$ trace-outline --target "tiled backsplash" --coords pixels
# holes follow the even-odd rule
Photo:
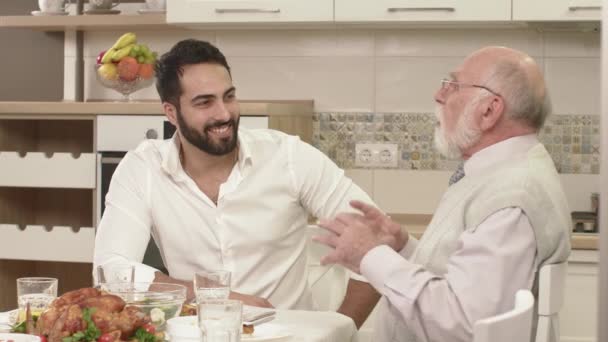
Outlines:
[[[458,161],[448,160],[434,150],[433,137],[436,120],[433,113],[319,113],[314,116],[313,144],[325,153],[341,167],[346,169],[355,168],[355,143],[398,143],[399,155],[398,169],[438,170],[453,170]],[[599,174],[600,116],[595,115],[552,115],[547,121],[539,137],[553,158],[559,173]]]

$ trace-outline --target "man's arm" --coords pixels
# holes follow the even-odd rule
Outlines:
[[[536,244],[533,230],[528,219],[519,208],[508,208],[497,212],[489,217],[472,232],[465,231],[457,243],[457,248],[448,260],[446,273],[441,276],[428,271],[420,265],[411,263],[386,246],[380,246],[371,250],[361,261],[361,271],[369,280],[371,284],[383,294],[400,314],[408,327],[423,341],[430,340],[470,341],[474,321],[507,311],[512,307],[515,294],[519,289],[530,289],[534,281]]]
[[[349,280],[345,297],[341,305],[336,311],[352,318],[359,329],[363,324],[379,300],[381,296],[369,283],[352,279]]]
[[[154,282],[165,283],[179,284],[185,286],[187,289],[187,296],[186,301],[188,302],[192,301],[195,297],[193,286],[193,282],[189,281],[181,280],[173,278],[161,272],[155,272]],[[229,298],[232,299],[236,299],[241,301],[246,305],[262,307],[273,308],[272,304],[266,299],[249,295],[247,295],[231,291]]]

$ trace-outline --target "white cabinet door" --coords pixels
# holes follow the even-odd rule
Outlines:
[[[423,0],[335,0],[335,22],[390,22],[413,21],[505,21],[511,19],[511,0]]]
[[[597,326],[598,280],[598,251],[573,250],[569,259],[565,293],[564,303],[559,315],[560,321],[560,342],[597,342]]]
[[[167,22],[174,24],[236,23],[264,23],[287,22],[333,22],[333,0],[268,0],[264,1],[250,0],[172,0],[167,3]]]
[[[530,21],[600,21],[602,0],[513,0],[513,20]]]

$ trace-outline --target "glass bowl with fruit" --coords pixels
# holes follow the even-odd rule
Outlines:
[[[137,44],[137,39],[134,33],[126,33],[119,38],[113,46],[109,49],[100,53],[97,58],[95,66],[95,73],[97,81],[105,87],[115,90],[123,95],[122,101],[131,101],[130,95],[136,91],[147,87],[153,84],[155,75],[154,66],[156,61],[157,53],[153,52],[144,44]]]

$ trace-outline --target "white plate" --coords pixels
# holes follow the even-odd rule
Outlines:
[[[167,10],[163,9],[139,9],[137,12],[140,14],[165,14]]]
[[[0,333],[0,341],[4,341],[11,340],[15,342],[40,342],[40,337],[33,335],[24,334],[16,333]]]
[[[60,12],[48,12],[36,11],[32,11],[31,14],[35,16],[64,16],[69,14],[70,13],[66,11]]]
[[[97,14],[101,15],[110,14],[118,14],[122,12],[119,10],[86,10],[85,9],[84,14],[98,15]]]
[[[289,340],[292,336],[285,328],[280,326],[280,325],[269,323],[267,324],[263,324],[254,327],[254,333],[249,335],[242,335],[240,340],[249,342],[260,341],[285,341]]]

